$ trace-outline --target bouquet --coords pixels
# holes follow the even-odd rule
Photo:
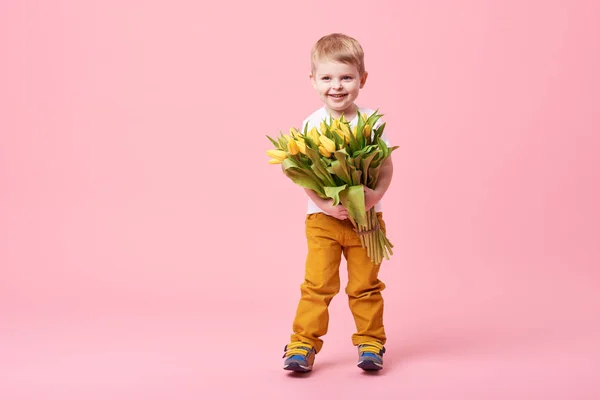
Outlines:
[[[301,134],[296,128],[290,128],[289,135],[280,134],[277,140],[267,136],[276,149],[267,150],[267,155],[271,157],[269,164],[281,164],[283,173],[295,183],[305,188],[311,189],[321,197],[331,199],[334,205],[342,204],[348,211],[349,218],[371,260],[376,264],[380,264],[384,257],[389,260],[393,246],[380,228],[374,206],[369,210],[365,209],[364,186],[374,189],[377,183],[381,165],[398,146],[388,147],[381,137],[385,127],[385,122],[376,128],[376,123],[383,116],[376,111],[370,115],[358,113],[358,122],[353,129],[343,116],[328,123],[324,119],[319,128],[308,129],[308,123]]]

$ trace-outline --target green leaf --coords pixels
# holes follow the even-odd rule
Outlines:
[[[296,184],[305,188],[311,189],[317,193],[321,197],[325,197],[325,195],[322,186],[318,185],[315,181],[302,172],[302,170],[296,169],[289,169],[284,171],[284,174],[289,178]]]
[[[266,136],[269,140],[275,147],[276,148],[280,150],[281,150],[281,149],[278,142],[273,139],[267,135]]]
[[[357,185],[361,183],[361,177],[362,171],[351,164],[349,164],[348,167],[353,184]]]
[[[370,115],[367,119],[367,124],[369,124],[373,130],[373,131],[377,130],[375,128],[376,124],[383,115],[384,114],[378,114],[376,110],[375,112]],[[381,125],[385,125],[385,123]]]
[[[382,153],[382,159],[386,159],[389,155],[389,152],[387,144],[380,138],[379,137],[377,141]]]
[[[357,120],[358,118],[357,127],[357,135],[360,137],[364,137],[364,128],[366,124],[363,120],[359,111],[357,111]]]
[[[350,176],[344,167],[344,166],[340,161],[336,160],[331,163],[333,164],[327,169],[330,173],[338,178],[343,182],[347,184],[351,183],[350,178]]]
[[[369,185],[369,184],[368,180],[369,176],[368,172],[371,166],[371,163],[374,158],[379,154],[379,150],[370,154],[363,158],[362,166],[363,176],[363,180],[364,178],[363,184],[367,185],[369,187],[374,188]]]
[[[316,150],[312,148],[307,146],[306,149],[306,156],[310,159],[313,164],[317,162],[318,161],[320,157],[320,153]]]
[[[296,157],[292,156],[293,157],[289,157],[283,160],[282,165],[282,166],[284,169],[295,168],[301,168]]]
[[[325,132],[321,132],[322,134],[327,136],[330,137],[327,135],[330,131],[330,127],[328,123],[327,122],[327,118],[325,118],[320,122],[323,122],[325,124],[326,128]],[[321,127],[319,124],[319,131]]]
[[[313,164],[310,168],[311,168],[311,172],[312,172],[318,177],[320,181],[324,183],[324,186],[329,184],[329,183],[326,176],[320,170],[317,165]]]
[[[382,135],[386,125],[385,121],[384,123],[374,130],[374,142],[378,142],[377,141]]]
[[[348,159],[348,162],[356,168],[360,170],[362,170],[362,161],[365,155],[366,154],[362,153],[354,157]]]
[[[340,202],[340,192],[341,192],[345,189],[346,189],[347,185],[343,185],[341,186],[334,187],[326,186],[324,188],[324,192],[326,196],[332,199],[333,199],[333,205],[335,206],[339,204]]]
[[[352,153],[353,153],[359,150],[363,147],[358,139],[356,139],[354,135],[352,133],[352,129],[350,129],[350,125],[348,123],[347,125],[351,133],[350,134],[349,146]]]
[[[364,148],[356,151],[352,153],[352,157],[355,158],[357,158],[364,155],[367,151],[366,151],[368,146]]]
[[[377,187],[376,186],[378,179],[380,169],[380,165],[376,166],[378,167],[373,167],[369,168],[368,172],[368,176],[369,186],[371,188]]]
[[[332,131],[330,135],[332,139],[336,143],[336,147],[343,149],[344,147],[344,138]]]
[[[363,227],[367,227],[367,217],[365,207],[364,189],[362,185],[355,185],[347,188],[347,189],[340,193],[341,204],[347,209],[351,218],[355,221],[358,226]]]
[[[345,157],[349,156],[348,155],[348,153],[345,148],[338,150],[334,153],[339,153],[339,154],[344,156]]]
[[[286,151],[287,149],[287,140],[281,135],[278,139],[282,150]]]
[[[289,178],[296,184],[303,187],[310,189],[314,191],[322,197],[326,196],[325,195],[323,188],[322,182],[319,181],[312,176],[311,177],[310,171],[301,168],[292,160],[288,158],[282,162],[282,168],[285,175]]]
[[[326,185],[327,186],[335,186],[335,183],[329,172],[327,171],[327,167],[326,163],[322,159],[320,153],[313,149],[307,146],[306,151],[306,155],[313,163],[311,167],[312,169]]]
[[[322,179],[313,172],[311,164],[307,161],[305,156],[295,155],[297,156],[291,156],[284,160],[282,164],[284,168],[297,168],[301,170],[308,176],[320,185],[325,186],[324,180]]]
[[[348,165],[347,165],[345,152],[340,151],[336,151],[334,154],[336,160],[332,163],[330,169],[329,167],[330,172],[338,177],[344,182],[348,184],[352,184],[351,177],[348,169]]]

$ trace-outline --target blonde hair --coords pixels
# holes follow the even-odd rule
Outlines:
[[[311,68],[313,75],[315,70],[315,65],[319,60],[330,59],[347,64],[353,65],[357,67],[360,77],[364,74],[365,70],[364,59],[364,52],[358,41],[353,38],[341,33],[333,33],[320,38],[313,47],[311,53]]]

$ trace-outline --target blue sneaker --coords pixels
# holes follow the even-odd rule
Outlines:
[[[358,345],[359,358],[357,366],[362,369],[368,371],[377,371],[383,369],[383,355],[385,352],[385,347],[381,343],[374,341],[368,342]]]
[[[283,358],[286,358],[284,362],[284,369],[286,370],[298,372],[310,372],[313,367],[316,351],[311,345],[301,342],[293,342],[285,346]]]

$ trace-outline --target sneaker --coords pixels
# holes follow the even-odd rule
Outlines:
[[[383,355],[385,352],[385,347],[381,343],[374,341],[368,342],[358,345],[359,358],[357,366],[363,370],[372,371],[377,371],[383,369]]]
[[[285,346],[283,358],[286,358],[284,362],[284,369],[286,370],[298,372],[310,372],[313,367],[316,351],[311,345],[301,342],[293,342]]]

